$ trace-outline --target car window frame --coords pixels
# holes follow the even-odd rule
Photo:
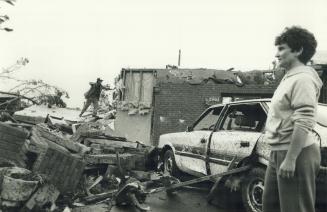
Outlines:
[[[194,129],[198,123],[202,120],[203,120],[204,117],[213,110],[217,109],[217,108],[221,107],[221,110],[218,118],[213,129],[208,131],[214,131],[216,129],[217,125],[218,124],[220,120],[222,115],[224,112],[225,105],[216,105],[218,106],[213,106],[205,110],[192,125],[192,130],[190,131],[194,131]]]
[[[264,113],[265,111],[266,117],[265,123],[267,119],[268,111],[266,107],[268,107],[261,104],[264,102],[261,102],[257,101],[259,102],[254,102],[236,103],[228,103],[230,104],[226,105],[226,108],[221,112],[225,112],[222,114],[220,114],[220,117],[219,122],[215,129],[214,128],[214,132],[219,132],[226,131],[228,130],[222,130],[223,125],[226,118],[227,112],[228,110],[229,112],[229,108],[236,105],[252,105],[259,104],[262,109]],[[263,132],[264,130],[264,126],[263,129],[259,132]],[[266,123],[263,125],[265,126]]]

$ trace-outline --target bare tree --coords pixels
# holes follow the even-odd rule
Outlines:
[[[6,81],[10,80],[16,85],[12,87],[5,91],[0,92],[4,93],[17,95],[17,98],[22,98],[27,99],[33,102],[33,103],[42,104],[42,103],[50,105],[50,106],[55,104],[61,107],[65,107],[67,105],[60,99],[63,94],[66,98],[70,98],[68,92],[56,86],[48,84],[42,80],[31,79],[29,80],[23,80],[16,77],[13,75],[17,72],[23,67],[27,65],[30,61],[26,58],[22,58],[18,60],[12,65],[7,68],[3,68],[0,74],[0,80],[6,80]]]
[[[61,96],[65,95],[68,99],[69,97],[68,93],[64,90],[56,86],[47,83],[41,80],[37,80],[33,79],[29,80],[23,80],[18,78],[14,76],[15,71],[16,72],[29,63],[29,60],[26,58],[22,58],[18,60],[17,59],[16,63],[6,68],[2,68],[0,71],[0,80],[7,80],[5,81],[11,80],[15,86],[11,88],[7,91],[0,91],[0,93],[12,94],[17,97],[9,101],[14,101],[21,98],[27,99],[35,103],[45,103],[49,105],[56,104],[65,108],[66,104],[61,100]],[[9,32],[14,30],[7,27],[3,27],[4,23],[9,20],[9,16],[5,15],[0,15],[0,29]],[[2,2],[12,5],[17,1],[15,0],[0,0]],[[8,104],[8,102],[4,102],[6,103],[1,104]]]
[[[3,23],[4,23],[9,20],[9,16],[5,15],[0,15],[0,30],[3,30],[9,32],[13,31],[13,29],[11,28],[6,27],[2,27]],[[17,0],[0,0],[1,1],[7,3],[11,5],[14,5],[14,2]]]

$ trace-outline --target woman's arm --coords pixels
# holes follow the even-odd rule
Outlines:
[[[316,87],[313,80],[305,75],[295,81],[291,94],[289,95],[291,102],[291,107],[294,111],[290,119],[294,122],[294,126],[289,148],[285,158],[281,165],[279,170],[279,174],[283,177],[289,178],[294,176],[295,169],[296,165],[296,161],[298,156],[301,152],[303,148],[308,137],[308,133],[312,130],[315,124],[315,113],[317,105],[317,97],[319,92]]]

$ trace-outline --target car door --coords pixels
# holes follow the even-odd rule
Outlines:
[[[258,139],[263,135],[262,133],[266,119],[266,114],[260,103],[242,103],[240,104],[231,104],[225,112],[217,129],[212,135],[209,146],[208,157],[209,168],[208,173],[211,174],[215,174],[223,172],[227,170],[230,163],[234,158],[236,163],[251,155]]]
[[[218,106],[216,107],[212,107],[205,111],[195,123],[188,132],[185,132],[179,136],[181,138],[185,141],[181,142],[174,142],[175,152],[176,156],[175,160],[181,170],[190,174],[197,176],[205,175],[207,174],[206,161],[206,153],[208,145],[209,138],[218,120],[221,111],[224,106]]]

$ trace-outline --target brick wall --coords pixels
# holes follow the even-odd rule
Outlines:
[[[225,96],[232,95],[243,96],[241,95],[247,96],[251,95],[266,97],[272,96],[272,94],[275,88],[267,86],[257,87],[259,86],[248,85],[241,87],[237,87],[236,85],[228,84],[217,84],[210,81],[208,83],[202,84],[192,85],[188,83],[181,83],[177,84],[169,83],[165,83],[159,84],[154,93],[154,108],[152,132],[152,139],[153,145],[158,145],[159,135],[167,133],[185,131],[186,127],[191,125],[204,110],[210,106],[206,103],[206,99],[215,97],[221,100],[221,93]]]

